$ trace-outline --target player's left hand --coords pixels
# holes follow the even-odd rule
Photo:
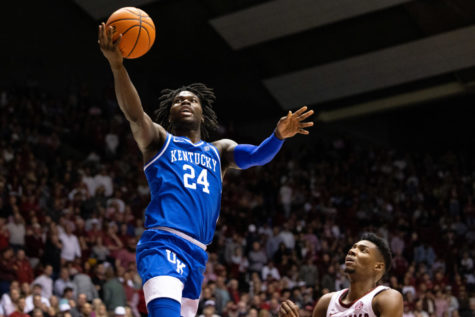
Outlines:
[[[277,124],[277,127],[275,131],[277,137],[282,140],[286,138],[292,137],[298,133],[307,135],[309,132],[306,128],[313,126],[315,122],[305,122],[305,120],[315,112],[312,110],[307,111],[307,107],[305,106],[293,113],[290,110],[286,116],[282,117]]]
[[[279,317],[299,317],[299,309],[292,301],[288,300],[285,300],[281,305],[278,314]]]

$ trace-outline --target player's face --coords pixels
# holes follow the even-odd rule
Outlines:
[[[369,241],[365,240],[361,240],[353,245],[351,249],[349,250],[345,259],[345,268],[344,270],[346,274],[363,273],[371,274],[373,268],[377,261],[377,252],[379,252],[375,244]]]
[[[189,91],[182,91],[176,95],[172,103],[170,110],[170,121],[175,122],[185,122],[192,123],[190,122],[199,123],[202,121],[202,110],[201,103],[198,97],[193,93]]]

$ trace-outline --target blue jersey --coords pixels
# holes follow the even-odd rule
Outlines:
[[[212,242],[215,229],[220,210],[222,187],[221,174],[221,166],[219,154],[215,146],[203,141],[194,144],[187,138],[168,134],[163,148],[144,167],[145,174],[151,191],[151,200],[145,212],[145,228],[166,227],[178,230],[190,236],[204,244],[208,244]]]

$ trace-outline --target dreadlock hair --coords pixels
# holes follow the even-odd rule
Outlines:
[[[174,90],[170,89],[163,89],[159,98],[159,108],[154,111],[155,121],[164,127],[167,131],[174,132],[174,126],[173,122],[169,122],[170,109],[173,103],[173,101],[176,95],[183,91],[189,91],[195,94],[199,98],[202,109],[204,121],[201,126],[201,139],[208,140],[210,132],[217,130],[218,126],[217,116],[212,107],[212,105],[216,99],[213,89],[208,87],[202,83],[193,83]]]
[[[365,233],[363,233],[360,239],[361,240],[366,240],[371,242],[375,244],[383,257],[385,265],[385,273],[386,273],[390,270],[392,261],[392,257],[390,249],[387,241],[373,233],[369,232]]]

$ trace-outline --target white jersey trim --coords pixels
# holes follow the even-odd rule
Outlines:
[[[188,235],[180,231],[168,227],[164,227],[158,226],[156,227],[149,228],[146,230],[151,230],[149,229],[156,230],[160,230],[172,233],[194,244],[199,247],[205,251],[206,251],[207,247],[207,246],[199,241]]]
[[[170,134],[167,134],[167,139],[166,143],[163,147],[163,148],[160,152],[160,153],[144,166],[144,171],[152,164],[161,157],[167,148],[169,144],[171,139]]]
[[[349,290],[348,288],[340,290],[332,295],[330,302],[327,309],[326,316],[330,317],[334,315],[340,316],[342,314],[347,314],[345,316],[352,312],[355,307],[354,307],[358,302],[362,303],[365,302],[368,304],[367,308],[369,311],[369,317],[375,317],[376,315],[372,306],[372,301],[379,293],[391,288],[381,285],[376,287],[358,299],[348,305],[342,304],[341,297],[346,294]]]
[[[219,169],[221,180],[222,178],[222,173],[221,166],[221,162],[219,153],[217,149],[214,145],[215,144],[209,143],[211,148],[212,150],[213,148],[213,150],[217,156],[217,157],[219,164]]]
[[[157,298],[162,298],[164,297],[173,299],[181,303],[182,301],[182,293],[184,285],[178,278],[170,276],[157,276],[152,278],[151,278],[144,283],[143,288],[146,304],[148,305],[149,302]]]
[[[174,136],[173,138],[174,142],[180,142],[184,141],[196,147],[200,146],[205,142],[201,141],[195,144],[190,140],[186,137],[180,136]]]

